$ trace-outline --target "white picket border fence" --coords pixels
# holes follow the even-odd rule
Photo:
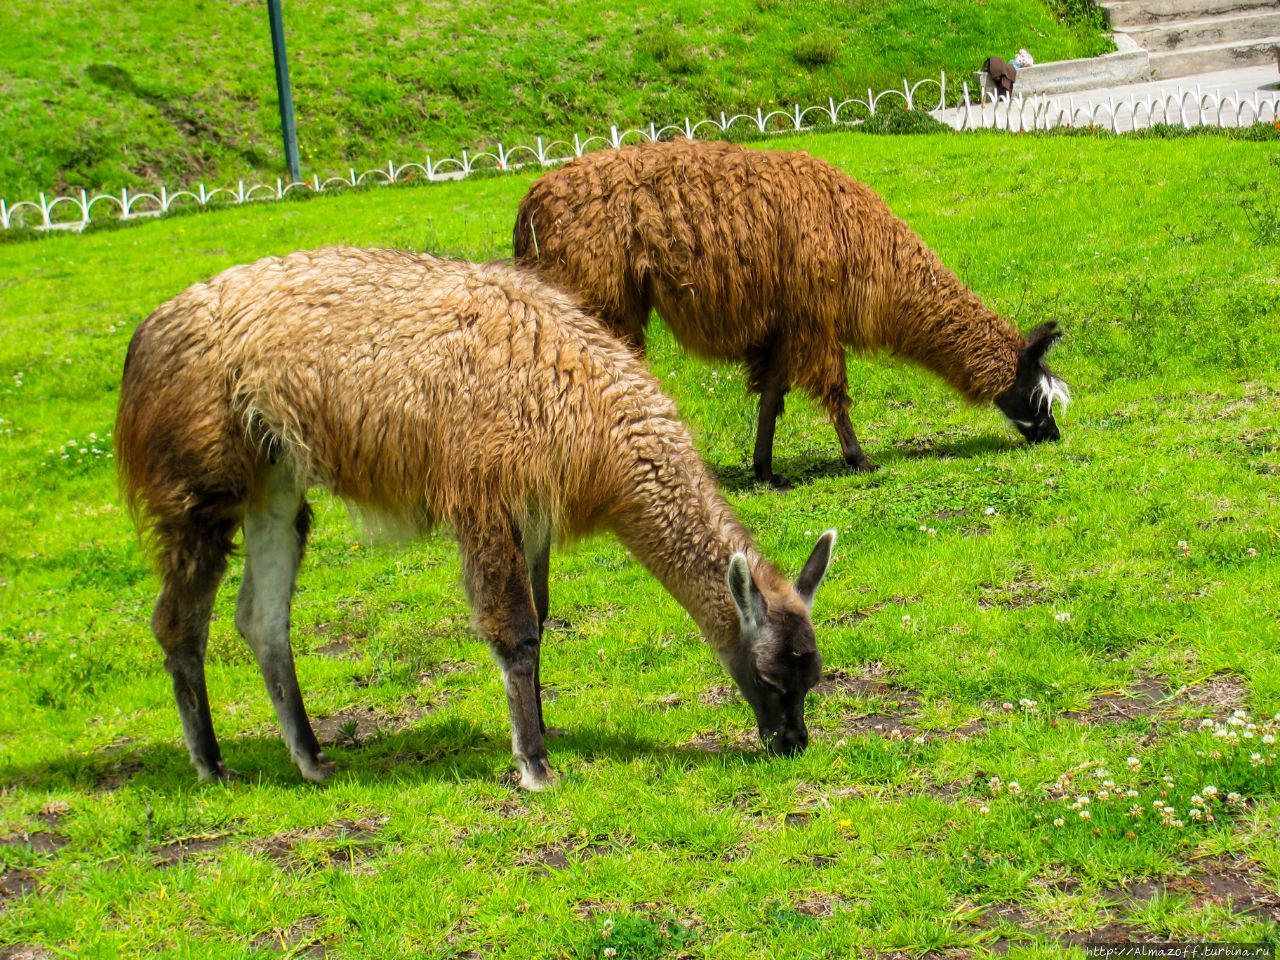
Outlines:
[[[1265,98],[1261,93],[1225,95],[1182,89],[1164,94],[1113,98],[1076,106],[1074,99],[1042,95],[1001,100],[982,94],[975,103],[967,82],[963,87],[963,99],[958,107],[946,107],[947,78],[944,72],[938,79],[928,78],[877,93],[868,89],[866,98],[828,99],[826,104],[729,115],[644,128],[610,128],[610,134],[547,141],[539,136],[534,144],[471,152],[463,149],[460,156],[388,165],[358,173],[351,167],[347,175],[288,182],[278,178],[274,185],[239,181],[235,187],[207,188],[203,183],[192,189],[143,191],[68,195],[9,204],[0,198],[0,230],[29,226],[39,230],[81,230],[93,221],[95,206],[107,211],[97,217],[123,220],[159,216],[184,207],[206,208],[282,199],[294,191],[325,192],[369,185],[386,185],[420,178],[426,181],[459,180],[481,171],[510,171],[533,165],[550,167],[592,151],[677,136],[696,138],[706,129],[724,133],[743,123],[761,134],[795,133],[812,129],[814,116],[832,124],[857,124],[874,115],[885,98],[898,98],[908,111],[917,109],[918,92],[937,87],[937,105],[926,111],[961,131],[990,130],[1017,132],[1081,126],[1126,132],[1156,123],[1196,126],[1236,127],[1256,123],[1280,122],[1280,94]]]
[[[1073,96],[1039,95],[998,100],[991,94],[984,94],[973,104],[967,82],[962,103],[954,111],[952,125],[961,131],[996,130],[1015,133],[1064,127],[1095,127],[1118,133],[1130,132],[1157,124],[1169,124],[1189,128],[1203,126],[1234,128],[1256,124],[1280,122],[1280,93],[1264,96],[1261,92],[1226,94],[1179,88],[1165,93],[1111,97],[1077,105]]]
[[[885,98],[898,98],[909,111],[915,109],[920,90],[937,87],[937,106],[930,109],[933,113],[945,107],[947,78],[944,72],[938,79],[928,78],[877,93],[868,88],[866,98],[828,99],[827,104],[734,114],[664,125],[622,129],[612,125],[608,135],[576,136],[572,140],[536,138],[535,144],[507,148],[501,143],[491,150],[461,151],[461,156],[436,159],[428,154],[423,162],[412,161],[399,165],[394,162],[358,174],[352,167],[347,175],[288,182],[278,178],[274,184],[239,184],[210,190],[204,185],[182,190],[128,191],[60,196],[50,200],[42,193],[37,201],[24,201],[10,205],[0,199],[0,230],[30,225],[38,230],[80,230],[93,221],[96,206],[123,220],[162,215],[184,206],[200,208],[282,199],[293,191],[305,190],[318,193],[367,185],[384,185],[416,179],[431,181],[463,179],[481,170],[509,171],[532,165],[547,167],[562,163],[596,149],[617,148],[630,143],[654,141],[673,136],[698,137],[700,132],[711,130],[723,133],[743,124],[761,134],[802,132],[811,128],[816,118],[834,124],[854,124],[874,115]]]

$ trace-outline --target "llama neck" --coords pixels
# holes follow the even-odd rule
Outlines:
[[[648,448],[636,458],[635,475],[627,483],[628,491],[620,500],[611,525],[626,546],[696,621],[706,640],[722,655],[740,640],[740,621],[726,583],[729,560],[738,550],[746,553],[754,576],[767,582],[778,576],[760,556],[749,535],[733,515],[697,455],[672,443],[659,441],[663,456]],[[646,438],[646,447],[654,443],[656,438]]]
[[[943,378],[972,402],[989,402],[1009,388],[1016,377],[1019,352],[1026,343],[1020,332],[991,310],[949,270],[925,244],[911,237],[898,259],[897,286],[884,332],[885,345]]]

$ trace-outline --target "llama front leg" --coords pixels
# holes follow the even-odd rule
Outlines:
[[[465,584],[472,605],[476,627],[488,641],[501,670],[509,708],[513,755],[522,788],[533,791],[542,790],[554,784],[555,776],[548,764],[541,720],[538,681],[540,650],[539,625],[529,571],[517,531],[507,522],[468,521],[456,525],[463,560]]]
[[[785,386],[769,385],[762,390],[758,413],[757,430],[753,455],[753,472],[758,481],[770,483],[775,489],[788,490],[792,487],[787,480],[773,473],[773,446],[777,419],[784,409]]]
[[[292,475],[281,465],[271,468],[264,498],[249,507],[244,520],[245,570],[236,610],[236,626],[253,649],[291,756],[305,779],[318,782],[330,776],[335,768],[321,750],[308,719],[299,686],[290,641],[290,605],[310,523],[310,512]]]

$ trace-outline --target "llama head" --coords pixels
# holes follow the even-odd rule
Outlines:
[[[762,742],[773,754],[790,755],[802,751],[809,743],[803,707],[807,693],[820,680],[822,664],[810,615],[814,595],[830,563],[837,532],[830,530],[822,535],[794,584],[783,584],[781,589],[761,589],[753,577],[745,553],[734,553],[728,568],[727,581],[740,621],[740,641],[727,654],[724,663],[755,713]]]
[[[1048,322],[1037,327],[1028,335],[1026,345],[1019,354],[1016,375],[1013,385],[995,399],[995,405],[1018,429],[1030,443],[1057,440],[1061,435],[1052,410],[1055,402],[1059,402],[1064,412],[1070,400],[1070,393],[1065,382],[1053,375],[1044,361],[1046,353],[1062,335],[1055,322]]]

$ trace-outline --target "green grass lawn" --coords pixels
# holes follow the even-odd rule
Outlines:
[[[792,761],[759,753],[750,714],[680,608],[611,538],[583,542],[552,555],[552,626],[543,652],[552,763],[565,775],[560,790],[529,796],[514,789],[502,683],[484,645],[469,634],[454,545],[443,534],[403,548],[365,544],[341,505],[323,496],[295,607],[294,643],[308,705],[343,772],[322,788],[301,783],[283,745],[251,654],[230,623],[239,566],[233,562],[212,629],[209,682],[225,757],[246,779],[223,788],[196,785],[148,619],[156,586],[115,495],[110,438],[124,351],[133,328],[164,298],[234,263],[332,242],[397,245],[480,258],[503,256],[528,174],[264,205],[0,247],[0,944],[43,948],[36,956],[842,957],[884,951],[1062,956],[1090,935],[1280,941],[1280,799],[1271,716],[1280,710],[1280,243],[1275,146],[1208,137],[1173,141],[979,136],[870,137],[836,134],[792,141],[872,184],[990,303],[1025,327],[1055,318],[1069,331],[1052,362],[1075,392],[1060,444],[1027,448],[992,410],[969,408],[939,382],[888,357],[850,360],[854,423],[881,473],[855,476],[840,469],[833,433],[815,406],[796,396],[779,428],[777,467],[799,484],[782,495],[749,482],[753,412],[738,371],[689,359],[660,331],[649,358],[766,554],[794,572],[824,527],[840,529],[839,551],[814,613],[830,676],[809,702],[811,749]]]
[[[303,171],[326,176],[458,152],[496,143],[532,144],[537,137],[607,134],[610,123],[642,125],[791,103],[818,104],[949,72],[954,79],[966,76],[993,53],[1009,58],[1026,46],[1042,61],[1092,55],[1113,48],[1094,13],[1057,18],[1086,5],[1076,0],[853,0],[847,2],[739,0],[618,4],[607,0],[415,0],[351,4],[330,0],[295,0],[284,5]],[[257,0],[232,3],[8,0],[0,9],[0,199],[33,200],[37,193],[205,182],[213,185],[260,177],[272,182],[283,170],[270,40],[264,4]]]

